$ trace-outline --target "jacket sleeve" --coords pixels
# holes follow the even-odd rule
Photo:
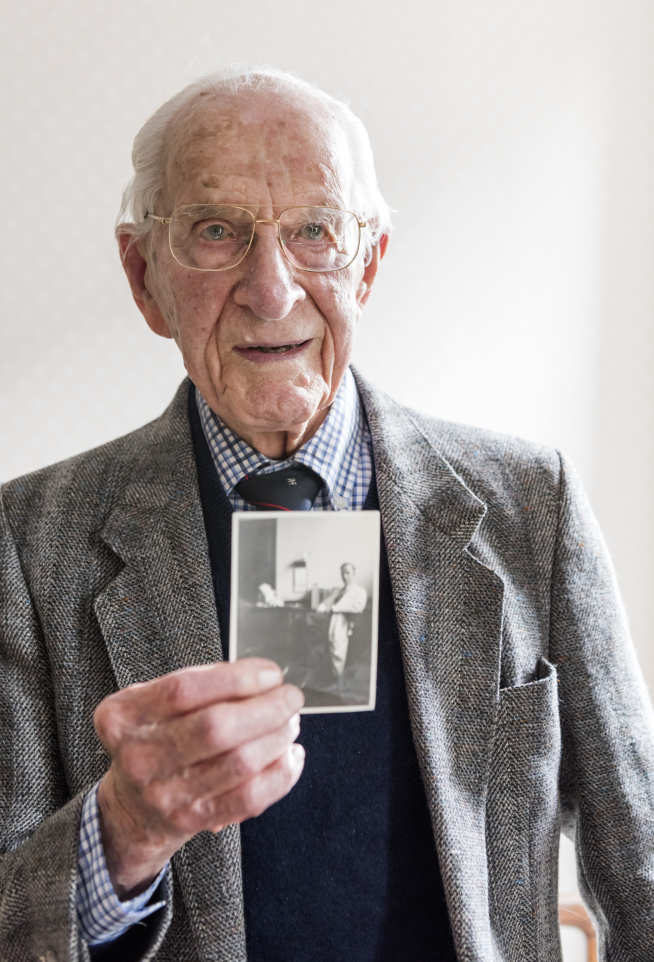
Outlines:
[[[0,912],[0,958],[16,962],[88,960],[88,950],[78,931],[76,908],[77,865],[80,817],[85,792],[70,799],[57,743],[55,701],[46,647],[3,505],[0,490],[0,662],[3,682],[0,686]],[[142,947],[140,955],[131,956],[135,961],[152,959],[170,921],[170,909],[165,909],[151,930],[148,944]]]
[[[580,887],[599,928],[600,958],[612,962],[637,962],[654,958],[654,725],[650,701],[635,656],[614,573],[597,524],[577,479],[562,461],[559,530],[553,568],[551,608],[551,656],[558,668],[562,737],[561,795],[565,829],[575,839]]]

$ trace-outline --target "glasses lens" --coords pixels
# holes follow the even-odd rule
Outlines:
[[[325,207],[294,207],[283,212],[280,218],[280,230],[282,243],[290,260],[302,269],[317,271],[338,270],[348,265],[358,253],[360,231],[358,221],[353,213]]]
[[[178,262],[187,267],[204,270],[217,270],[226,269],[236,264],[244,254],[252,238],[254,226],[254,216],[246,209],[225,205],[194,205],[176,209],[170,225],[170,239],[171,251]]]

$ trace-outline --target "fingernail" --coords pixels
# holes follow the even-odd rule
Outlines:
[[[294,736],[297,736],[300,730],[300,717],[299,713],[291,717],[291,729]]]
[[[282,674],[279,668],[270,667],[261,669],[258,674],[258,679],[259,685],[263,688],[271,688],[280,684],[282,680]]]
[[[286,694],[288,707],[295,712],[304,705],[305,698],[302,690],[292,685],[288,685]]]
[[[290,749],[291,763],[294,769],[297,770],[301,768],[304,762],[305,752],[303,746],[298,743],[294,743]]]

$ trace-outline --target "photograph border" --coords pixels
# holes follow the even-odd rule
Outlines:
[[[231,566],[230,597],[230,621],[228,651],[229,663],[237,660],[238,611],[239,553],[239,526],[243,523],[251,523],[256,520],[273,519],[284,523],[284,519],[290,516],[303,515],[302,520],[309,524],[344,523],[337,520],[363,515],[376,517],[376,536],[373,563],[373,580],[371,614],[371,645],[369,689],[367,702],[362,704],[304,707],[300,710],[300,714],[324,714],[374,710],[376,705],[377,671],[378,663],[379,600],[381,529],[381,516],[379,510],[364,511],[321,511],[294,512],[271,511],[233,511],[232,519]]]

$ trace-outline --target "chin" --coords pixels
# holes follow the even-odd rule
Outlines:
[[[318,413],[316,406],[299,405],[273,411],[269,408],[261,410],[247,412],[247,420],[242,418],[241,422],[245,431],[294,433],[299,430],[301,431]]]
[[[314,382],[309,389],[301,389],[285,386],[277,390],[257,392],[244,399],[243,414],[247,411],[248,419],[252,425],[257,425],[259,430],[289,431],[310,421],[318,414],[327,396],[326,386],[322,380],[319,385]]]

